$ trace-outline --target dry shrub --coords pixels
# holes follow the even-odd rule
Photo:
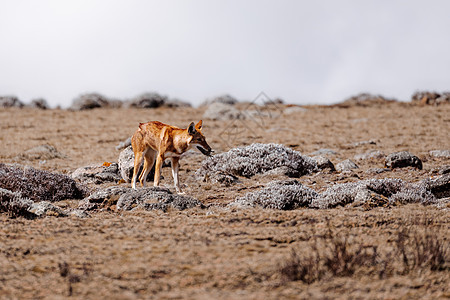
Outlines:
[[[277,270],[284,282],[291,281],[301,281],[307,284],[334,276],[341,277],[349,277],[359,275],[376,276],[384,278],[399,274],[403,275],[407,273],[428,271],[435,272],[450,270],[449,241],[440,238],[436,232],[432,232],[430,225],[426,225],[425,232],[414,231],[404,227],[398,230],[397,237],[393,242],[393,249],[382,252],[379,245],[367,245],[357,241],[350,243],[347,237],[343,238],[333,232],[331,228],[328,229],[329,233],[320,237],[315,237],[309,252],[304,251],[300,253],[309,253],[302,256],[298,255],[299,251],[292,249],[289,257],[278,265]]]
[[[18,192],[34,201],[59,201],[65,199],[82,199],[87,193],[87,189],[84,187],[78,184],[71,178],[65,175],[53,173],[28,167],[8,165],[0,163],[0,187],[14,192]]]

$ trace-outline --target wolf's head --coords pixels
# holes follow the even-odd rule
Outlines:
[[[200,120],[195,126],[193,121],[187,129],[189,135],[193,137],[189,143],[189,146],[193,146],[197,147],[198,150],[205,155],[210,156],[212,151],[210,147],[207,143],[205,137],[201,132],[202,128],[202,120]]]

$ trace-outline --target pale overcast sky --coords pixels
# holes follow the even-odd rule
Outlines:
[[[1,0],[0,8],[0,95],[17,95],[24,103],[39,97],[45,98],[51,105],[69,106],[73,99],[81,93],[94,92],[121,99],[130,98],[147,91],[152,91],[198,104],[206,98],[227,93],[241,100],[251,100],[263,90],[269,97],[279,97],[290,103],[306,104],[338,102],[359,92],[370,92],[407,101],[416,90],[450,91],[450,1],[425,0],[383,1],[346,0],[299,1],[232,1],[205,1],[93,0],[29,0]]]

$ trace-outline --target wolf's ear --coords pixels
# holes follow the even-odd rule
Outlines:
[[[194,135],[196,132],[196,131],[195,127],[194,122],[191,122],[188,128],[188,132],[190,135]]]
[[[201,131],[202,127],[202,120],[200,120],[195,126],[196,129],[200,131]]]

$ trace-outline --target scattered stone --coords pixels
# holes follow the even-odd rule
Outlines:
[[[0,107],[7,108],[11,107],[15,107],[22,108],[24,105],[17,97],[13,96],[0,96]]]
[[[369,141],[365,141],[355,142],[349,145],[352,147],[357,147],[365,145],[376,145],[376,141],[372,140],[367,140]]]
[[[412,99],[411,100],[413,104],[424,105],[435,105],[435,106],[447,103],[450,103],[450,92],[439,93],[426,91],[417,91],[412,95]]]
[[[52,216],[61,217],[67,217],[69,213],[67,213],[60,208],[47,201],[40,201],[42,202],[37,202],[32,204],[29,210],[30,212],[34,214],[38,217]]]
[[[37,217],[29,211],[33,203],[33,201],[27,198],[23,198],[21,194],[17,192],[13,192],[7,189],[0,188],[0,211],[8,214],[12,217],[24,217],[30,219]]]
[[[383,105],[396,102],[398,101],[396,99],[392,99],[386,98],[380,95],[374,95],[367,93],[362,93],[355,96],[353,96],[345,100],[341,103],[334,105],[338,107],[346,108],[354,106],[368,107],[375,106]]]
[[[233,97],[230,95],[226,94],[214,98],[205,100],[201,105],[201,106],[205,106],[210,105],[214,103],[220,103],[229,105],[233,105],[239,102]]]
[[[169,99],[165,101],[164,105],[165,107],[174,108],[183,108],[192,107],[192,105],[188,102],[182,100],[176,99]]]
[[[319,156],[321,155],[328,156],[326,155],[331,156],[336,155],[339,153],[331,149],[327,149],[323,148],[324,149],[320,149],[310,154],[310,155],[315,156]]]
[[[50,108],[46,100],[42,98],[37,98],[39,99],[33,99],[30,104],[29,107],[39,109],[46,110]]]
[[[153,92],[149,93],[145,93],[138,96],[126,102],[125,103],[125,107],[130,108],[156,108],[160,107],[164,105],[168,99],[167,96],[163,96],[157,93]]]
[[[203,119],[218,120],[227,120],[244,119],[246,118],[244,114],[232,105],[219,102],[215,102],[211,104],[210,104],[206,110],[203,115]]]
[[[118,182],[123,178],[118,174],[119,169],[117,163],[105,163],[103,164],[97,164],[79,168],[74,171],[71,176],[74,179],[86,184],[90,183],[93,184],[101,184],[107,182]]]
[[[166,211],[170,208],[181,210],[196,207],[203,207],[202,203],[196,199],[184,195],[172,194],[169,189],[162,187],[149,187],[137,189],[133,189],[129,187],[119,187],[115,186],[100,190],[94,193],[80,202],[79,209],[84,210],[92,210],[101,208],[107,206],[116,205],[117,210],[130,210],[138,208],[149,210],[158,209]]]
[[[201,167],[197,170],[195,174],[198,179],[205,181],[215,177],[218,183],[223,175],[233,178],[237,176],[250,177],[256,174],[261,174],[280,167],[288,167],[286,176],[293,177],[299,177],[314,172],[318,171],[316,162],[308,156],[302,156],[300,152],[295,151],[282,145],[276,144],[253,144],[249,146],[234,148],[226,152],[212,156],[204,160]]]
[[[385,154],[384,152],[377,150],[371,150],[363,154],[358,154],[354,156],[354,159],[357,160],[373,160],[384,159],[386,155]]]
[[[366,171],[367,174],[380,174],[385,172],[389,172],[392,170],[388,168],[371,168]]]
[[[87,110],[96,108],[115,107],[119,106],[120,108],[119,102],[110,100],[106,97],[100,94],[96,93],[87,93],[89,94],[85,94],[81,95],[73,100],[72,104],[69,109],[72,110],[76,111],[83,110]]]
[[[288,180],[286,181],[277,181],[271,182],[265,187],[255,192],[247,193],[244,197],[239,197],[233,202],[228,205],[231,206],[243,208],[248,207],[260,207],[268,209],[290,210],[299,208],[300,207],[308,207],[312,200],[318,196],[318,193],[294,180]]]
[[[359,167],[354,162],[349,159],[348,159],[341,162],[336,165],[336,170],[340,172],[353,170],[354,169],[358,169]]]
[[[422,169],[422,161],[416,156],[406,151],[401,151],[403,152],[398,152],[392,153],[387,156],[385,160],[385,166],[392,169],[397,168],[410,167],[414,167],[420,170]]]
[[[337,171],[336,170],[334,164],[326,157],[322,155],[318,155],[320,156],[315,156],[311,158],[316,161],[317,165],[318,168],[322,170],[328,170],[331,172]]]
[[[450,173],[449,173],[433,178],[424,180],[423,182],[426,187],[426,189],[430,191],[435,197],[439,199],[442,198],[450,197]]]
[[[433,150],[429,152],[430,155],[434,157],[443,158],[450,158],[450,150]]]
[[[299,106],[288,106],[290,107],[286,107],[283,111],[283,114],[288,115],[293,114],[306,112],[308,110]]]
[[[81,199],[88,193],[88,189],[84,186],[78,183],[68,176],[35,169],[29,166],[11,165],[0,163],[0,187],[15,192],[19,192],[24,196],[34,201],[58,201],[66,199]]]
[[[67,156],[57,151],[57,149],[53,146],[46,144],[44,145],[40,145],[27,150],[21,154],[17,155],[19,159],[32,160],[49,160],[59,158],[66,158]]]

